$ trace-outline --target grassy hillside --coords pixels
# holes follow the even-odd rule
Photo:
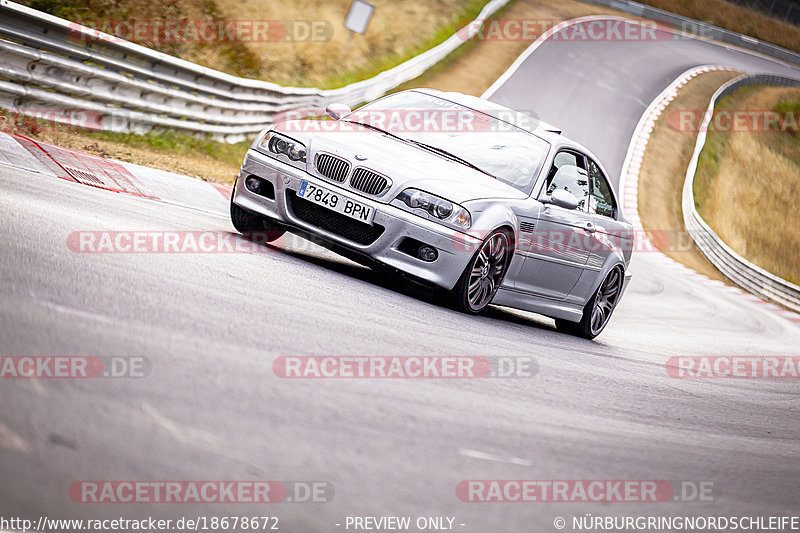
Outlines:
[[[475,19],[487,0],[372,0],[375,10],[366,35],[353,35],[342,26],[352,0],[297,0],[290,2],[283,0],[166,0],[155,2],[144,0],[22,0],[23,4],[60,17],[98,28],[117,28],[116,36],[125,37],[129,24],[119,25],[120,21],[137,21],[141,26],[149,29],[167,21],[190,21],[197,25],[209,19],[230,25],[240,23],[246,28],[265,23],[268,30],[252,37],[245,31],[241,39],[196,38],[182,26],[177,38],[152,38],[155,32],[144,32],[136,43],[209,67],[237,75],[268,80],[282,85],[333,88],[376,75],[444,41],[468,20]]]
[[[761,87],[742,89],[721,100],[714,113],[732,112],[736,110],[779,113],[781,129],[757,127],[754,131],[711,131],[699,160],[695,192],[699,212],[720,237],[738,253],[766,270],[794,283],[800,283],[800,261],[797,254],[800,249],[800,212],[797,208],[797,202],[800,197],[800,135],[796,121],[800,115],[800,89]]]
[[[791,24],[757,11],[722,0],[636,0],[641,3],[713,25],[775,44],[784,48],[800,53],[800,27]]]

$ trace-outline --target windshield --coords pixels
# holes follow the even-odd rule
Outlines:
[[[395,94],[366,105],[345,117],[344,120],[370,125],[412,142],[422,143],[440,151],[445,151],[488,174],[518,189],[525,191],[530,187],[537,171],[546,155],[549,146],[547,142],[525,131],[487,114],[435,96],[412,91]]]

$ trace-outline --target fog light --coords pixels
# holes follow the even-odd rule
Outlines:
[[[438,253],[436,249],[426,245],[424,245],[419,248],[418,254],[418,258],[424,261],[429,262],[435,261],[438,257]]]
[[[245,183],[246,188],[252,192],[258,192],[260,185],[260,179],[254,176],[250,176],[246,178]]]

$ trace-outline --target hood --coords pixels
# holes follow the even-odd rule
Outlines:
[[[419,189],[460,204],[470,200],[493,198],[508,198],[523,199],[528,196],[521,191],[496,179],[457,162],[373,130],[359,129],[352,125],[354,131],[313,131],[324,127],[317,121],[291,121],[274,128],[305,144],[307,150],[308,172],[313,175],[318,175],[314,165],[317,154],[323,152],[337,156],[348,161],[352,168],[363,167],[383,175],[391,180],[390,188],[378,197],[371,197],[385,203],[391,202],[402,190],[411,187]],[[446,150],[448,146],[440,146]]]

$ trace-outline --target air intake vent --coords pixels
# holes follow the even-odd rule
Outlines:
[[[368,194],[377,196],[383,193],[386,189],[389,182],[388,179],[372,171],[362,168],[357,168],[353,173],[350,183],[352,188]]]
[[[315,162],[315,167],[320,174],[332,180],[340,183],[344,181],[349,173],[350,169],[350,165],[346,160],[326,154],[317,154]]]
[[[523,232],[531,233],[535,231],[535,223],[531,222],[521,222],[520,225],[520,231]]]

